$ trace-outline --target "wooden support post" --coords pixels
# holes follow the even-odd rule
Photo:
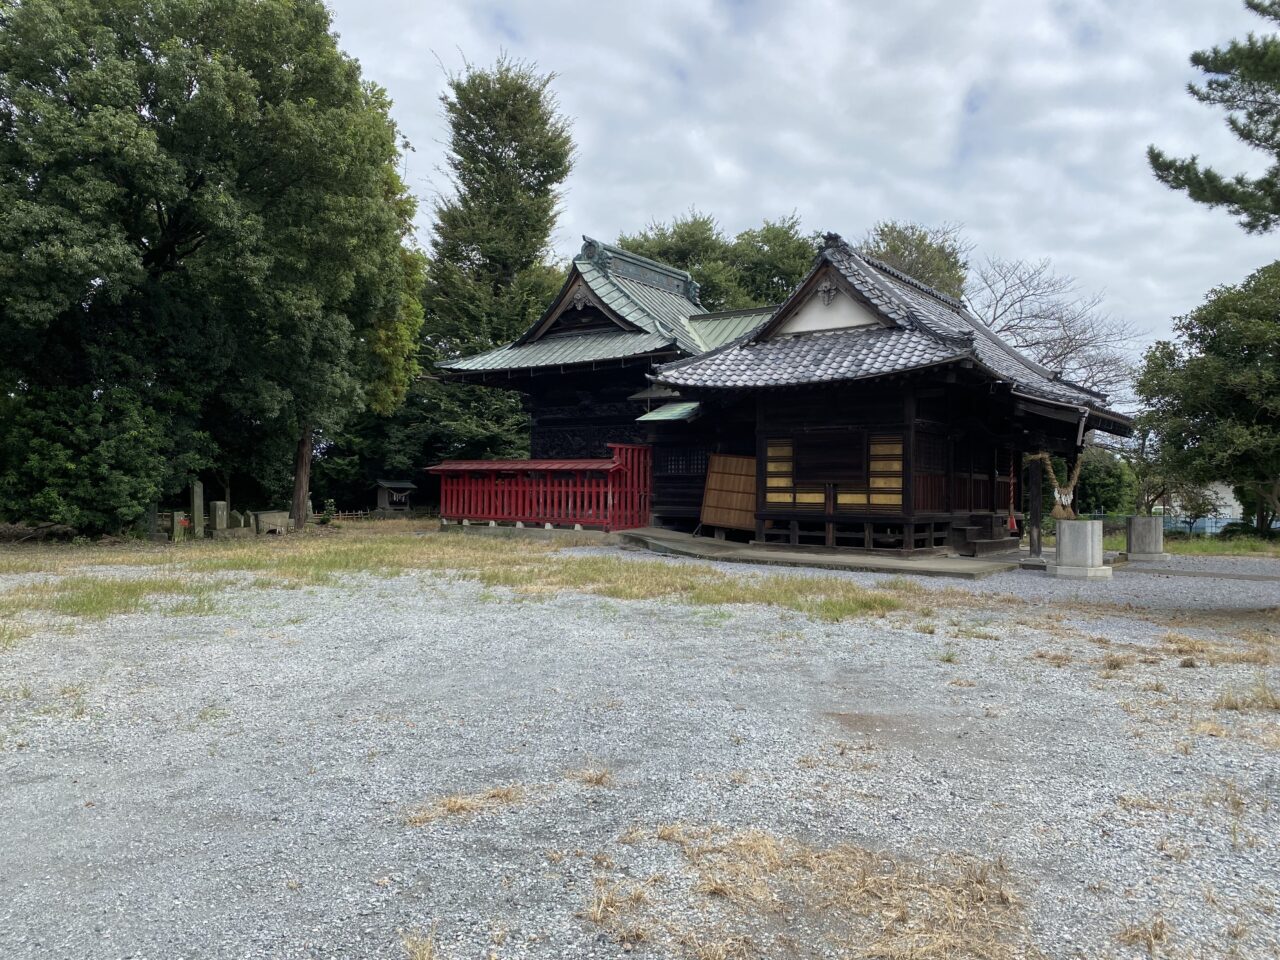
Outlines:
[[[1042,502],[1043,462],[1037,459],[1029,463],[1028,501],[1028,517],[1027,524],[1031,558],[1039,559],[1042,554]]]

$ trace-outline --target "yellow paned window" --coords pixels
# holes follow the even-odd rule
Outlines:
[[[803,487],[796,490],[796,502],[798,506],[821,507],[825,505],[825,490],[821,488]]]

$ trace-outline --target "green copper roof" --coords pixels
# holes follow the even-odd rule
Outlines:
[[[688,316],[705,312],[697,300],[698,288],[688,273],[584,236],[584,244],[559,295],[542,318],[514,343],[480,354],[439,364],[444,369],[461,373],[534,368],[596,362],[664,351],[687,356],[700,354],[707,348],[690,326]],[[538,336],[544,321],[580,279],[597,301],[634,330],[592,331],[570,336]]]
[[[510,345],[440,365],[446,369],[460,371],[487,371],[525,369],[583,364],[660,352],[672,353],[671,338],[661,334],[618,331],[614,333],[601,333],[553,337],[522,345]]]
[[[768,306],[737,311],[730,311],[690,316],[689,325],[700,341],[704,351],[714,349],[742,336],[751,331],[771,317],[777,306]]]
[[[637,418],[637,422],[678,421],[689,421],[699,412],[701,406],[700,402],[692,402],[687,401],[667,403]]]

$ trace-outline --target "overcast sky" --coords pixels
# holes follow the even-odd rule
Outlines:
[[[1170,318],[1193,308],[1217,284],[1233,282],[1280,256],[1278,237],[1247,236],[1225,212],[1204,208],[1154,181],[1143,152],[1152,141],[1175,153],[1196,153],[1227,171],[1260,171],[1264,158],[1232,140],[1218,112],[1186,95],[1190,52],[1267,26],[1235,0],[1048,0],[780,2],[745,0],[499,3],[431,0],[330,0],[343,47],[394,97],[396,118],[415,148],[406,167],[411,188],[426,201],[448,186],[439,173],[446,131],[438,101],[449,71],[491,62],[503,50],[559,74],[554,86],[579,148],[553,245],[562,257],[577,251],[583,233],[607,240],[694,207],[715,215],[729,233],[796,211],[807,229],[832,230],[856,240],[879,218],[962,222],[980,254],[1049,259],[1090,289],[1103,290],[1110,310],[1129,318],[1147,339],[1168,333]],[[425,245],[430,227],[425,203],[418,234]]]

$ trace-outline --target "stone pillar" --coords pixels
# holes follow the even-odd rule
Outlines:
[[[1103,521],[1091,520],[1058,520],[1057,525],[1057,545],[1055,563],[1047,566],[1045,571],[1054,576],[1087,579],[1112,577],[1112,568],[1104,565],[1103,536]]]
[[[209,505],[210,526],[213,531],[219,531],[228,529],[229,525],[229,504],[225,501],[211,501]]]
[[[1168,559],[1168,553],[1164,551],[1163,540],[1164,521],[1162,516],[1131,516],[1127,518],[1125,558],[1131,561],[1141,562],[1146,561],[1160,561]]]
[[[191,533],[196,538],[202,538],[204,534],[204,503],[202,482],[198,480],[193,480],[190,487]]]
[[[186,518],[183,512],[174,510],[171,514],[169,535],[170,541],[177,542],[183,540],[185,536],[186,530],[182,522]]]

